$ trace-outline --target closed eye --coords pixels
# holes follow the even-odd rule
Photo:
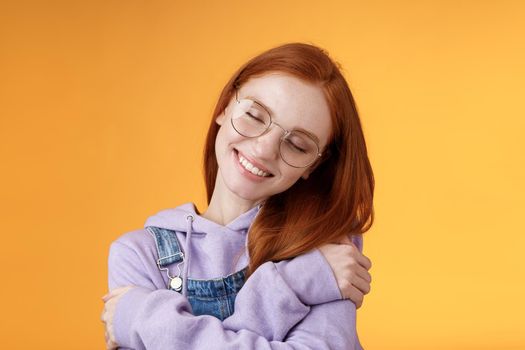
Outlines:
[[[302,153],[306,153],[306,150],[293,143],[292,141],[288,140],[286,140],[287,144],[291,147],[297,151]]]
[[[256,116],[249,112],[246,112],[246,116],[247,114],[250,118],[251,119],[257,120],[258,121],[262,123],[265,123],[263,122],[265,121],[260,118]]]

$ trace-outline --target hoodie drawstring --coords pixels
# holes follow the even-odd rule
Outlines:
[[[186,217],[187,224],[186,247],[185,258],[186,262],[183,269],[183,286],[182,295],[187,297],[187,279],[189,275],[190,271],[191,248],[192,226],[192,224],[195,218],[192,214],[187,214]]]

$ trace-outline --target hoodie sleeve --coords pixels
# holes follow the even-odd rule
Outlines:
[[[110,284],[113,269],[125,269],[133,265],[133,272],[119,274],[126,276],[114,285],[136,285],[141,286],[126,293],[118,303],[114,318],[115,336],[119,345],[135,349],[175,349],[180,347],[195,350],[208,348],[211,341],[217,348],[240,349],[252,348],[257,349],[352,349],[359,346],[355,332],[355,307],[350,301],[338,301],[341,297],[331,269],[317,249],[293,259],[276,263],[268,262],[260,266],[247,281],[237,296],[234,315],[222,322],[211,316],[194,316],[186,298],[179,294],[166,290],[158,290],[141,275],[141,267],[129,260],[116,259],[110,266]]]
[[[195,316],[191,314],[188,302],[180,294],[165,290],[151,291],[140,287],[131,290],[122,297],[122,308],[134,305],[133,312],[126,311],[127,321],[130,329],[127,333],[127,339],[122,339],[122,334],[117,335],[117,343],[121,346],[138,350],[146,349],[155,350],[185,349],[190,350],[208,350],[212,344],[214,349],[220,349],[289,350],[293,349],[338,350],[361,349],[355,330],[355,306],[350,302],[345,300],[327,303],[311,307],[308,313],[298,324],[294,326],[284,340],[275,340],[269,339],[248,329],[228,329],[223,322],[212,316]]]
[[[152,279],[151,276],[151,271],[148,270],[137,252],[130,247],[118,241],[111,243],[108,260],[108,286],[110,290],[120,287],[131,285],[144,287],[150,289],[158,289],[158,287]]]

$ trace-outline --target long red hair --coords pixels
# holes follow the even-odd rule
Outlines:
[[[238,70],[224,87],[215,108],[208,132],[204,153],[204,171],[208,203],[210,202],[214,190],[218,167],[215,152],[215,141],[219,128],[215,120],[225,109],[237,89],[251,78],[271,72],[283,72],[319,86],[323,89],[330,109],[333,128],[331,137],[320,163],[305,181],[302,177],[289,189],[267,199],[250,228],[248,240],[248,250],[250,258],[248,275],[265,262],[292,258],[324,244],[337,241],[345,235],[363,233],[370,229],[374,220],[373,200],[374,184],[373,172],[369,161],[363,132],[353,97],[346,81],[337,66],[324,50],[312,45],[300,43],[290,43],[269,50],[253,58]]]

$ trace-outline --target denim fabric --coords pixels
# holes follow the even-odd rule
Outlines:
[[[233,314],[236,295],[245,283],[246,268],[224,277],[207,280],[193,279],[187,278],[187,294],[188,300],[192,307],[193,315],[210,315],[222,320]],[[149,231],[154,233],[159,258],[157,262],[158,266],[162,269],[171,264],[178,263],[183,260],[179,243],[176,237],[175,231],[149,226]],[[168,289],[173,290],[169,284]]]
[[[159,257],[156,264],[160,267],[165,267],[174,263],[179,262],[183,260],[183,255],[181,252],[180,246],[175,234],[175,232],[164,228],[154,227],[147,227],[152,234],[153,232]]]
[[[187,296],[192,308],[194,315],[211,315],[223,320],[233,314],[236,295],[243,285],[245,280],[246,268],[223,278],[208,280],[202,280],[188,279],[188,283]]]

